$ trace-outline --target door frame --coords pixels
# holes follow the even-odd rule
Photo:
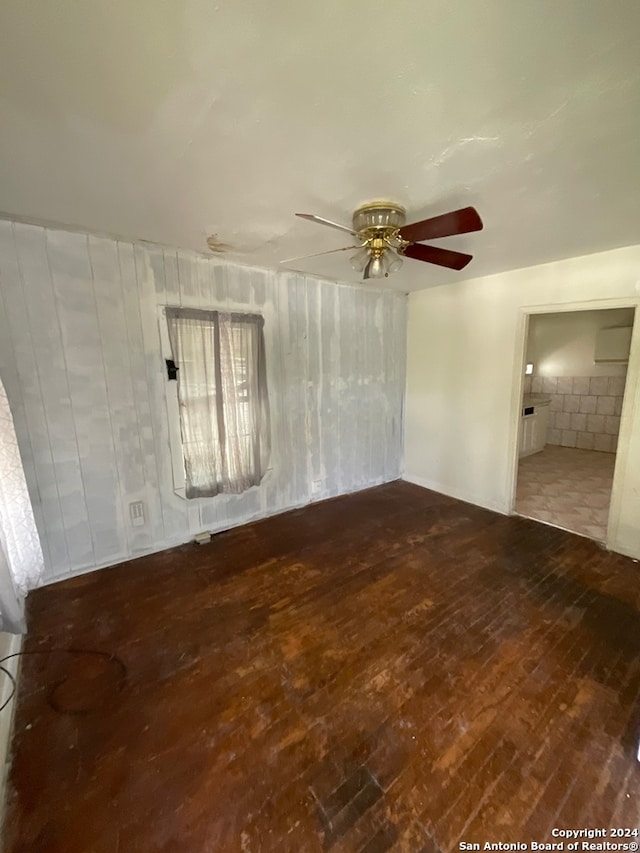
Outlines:
[[[635,309],[628,366],[627,370],[614,472],[605,544],[607,548],[614,539],[620,517],[623,487],[628,461],[628,448],[632,424],[631,414],[635,411],[636,399],[640,377],[640,298],[613,298],[524,306],[518,308],[518,315],[510,412],[511,426],[510,433],[512,437],[509,450],[511,462],[508,475],[509,515],[515,515],[515,509],[519,455],[519,418],[524,382],[524,370],[529,328],[529,320],[532,315],[627,308]]]

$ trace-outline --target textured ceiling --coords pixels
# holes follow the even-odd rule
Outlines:
[[[438,242],[475,255],[468,272],[456,273],[410,260],[387,284],[407,290],[640,242],[640,64],[638,60],[640,5],[637,0],[416,0],[271,0],[25,0],[3,3],[0,12],[0,208],[5,214],[204,251],[209,234],[232,247],[228,256],[244,263],[275,267],[281,258],[348,245],[339,232],[294,219],[294,212],[311,212],[350,224],[351,211],[366,199],[389,198],[408,206],[409,221],[470,204],[477,206],[485,222],[485,231]],[[356,281],[346,253],[293,266],[327,277]]]

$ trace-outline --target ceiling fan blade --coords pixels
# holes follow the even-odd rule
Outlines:
[[[483,223],[475,208],[471,207],[461,209],[404,226],[399,231],[401,238],[413,242],[435,239],[479,230],[483,229]]]
[[[355,233],[352,228],[343,225],[313,214],[296,213],[295,215],[299,217],[313,222],[331,227],[355,235]]]
[[[351,250],[358,250],[362,248],[362,246],[349,246],[308,255],[291,258],[283,260],[278,263],[284,264],[324,255]]]
[[[462,270],[471,261],[473,256],[466,254],[437,247],[419,244],[407,246],[402,253],[407,257],[422,261],[457,270]]]

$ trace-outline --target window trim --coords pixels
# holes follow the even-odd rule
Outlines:
[[[168,425],[171,466],[174,493],[186,501],[186,478],[180,421],[180,416],[177,381],[169,380],[165,370],[163,374]],[[173,357],[170,342],[166,311],[170,306],[159,306],[158,318],[163,366],[166,360]]]
[[[264,324],[264,316],[254,311],[241,312],[227,309],[205,308],[198,308],[190,306],[168,305],[158,305],[158,322],[163,370],[163,377],[168,428],[168,435],[172,477],[174,494],[191,504],[201,501],[209,501],[220,495],[209,498],[202,497],[186,498],[186,471],[185,471],[177,381],[168,379],[165,366],[165,359],[172,359],[173,355],[170,341],[167,314],[168,309],[192,310],[200,315],[210,313],[213,319],[213,314],[224,313],[231,314],[232,319],[242,322],[246,317],[257,318]],[[273,466],[270,460],[261,483],[250,487],[247,492],[259,488],[272,476]]]

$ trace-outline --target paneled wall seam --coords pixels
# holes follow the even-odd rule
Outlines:
[[[44,526],[45,522],[40,513],[41,489],[33,463],[34,453],[32,437],[30,430],[26,429],[24,433],[28,452],[23,452],[23,463],[27,464],[31,463],[33,467],[33,480],[31,484],[30,495],[32,501],[36,506],[34,515],[39,516],[40,525]],[[12,340],[12,331],[3,283],[3,277],[0,269],[0,306],[2,318],[6,326],[6,339],[0,343],[5,346]],[[6,375],[1,376],[7,395],[11,392],[7,390],[7,386],[15,385],[16,389],[20,381],[20,370],[12,351],[7,360],[11,366],[15,379],[15,383],[9,383]],[[16,398],[13,414],[14,424],[16,431],[21,427],[16,423],[19,411],[26,426],[27,421],[25,409],[25,402],[21,393]],[[48,541],[46,539],[42,544],[45,561],[50,560]],[[11,224],[11,230],[13,235],[13,224]],[[16,266],[17,264],[17,252],[16,254]]]
[[[143,349],[146,355],[146,350],[144,332],[144,327],[141,304],[141,290],[138,263],[136,249],[135,244],[133,254],[138,300],[137,299],[141,331],[143,345]],[[154,450],[154,457],[156,477],[160,489],[162,480],[158,459],[159,449],[156,434],[156,430],[152,429],[152,438]],[[163,539],[166,538],[166,529],[164,509],[162,500],[160,500],[159,505],[161,521],[163,533]],[[147,377],[147,382],[152,385],[149,375],[148,364],[145,363],[145,373]],[[154,305],[157,306],[157,299],[154,299]],[[157,317],[154,316],[154,321],[157,322]],[[158,352],[158,359],[162,355]],[[157,315],[157,307],[155,312]]]
[[[122,247],[128,245],[119,240],[117,246],[119,267],[125,318],[125,325],[128,357],[130,368],[130,374],[134,404],[135,417],[137,429],[136,430],[135,441],[138,450],[143,484],[142,491],[146,498],[148,486],[144,465],[144,450],[142,438],[144,425],[141,413],[142,402],[136,392],[135,383],[135,373],[133,356],[134,340],[131,324],[133,319],[128,313],[126,307],[125,277],[123,271]],[[137,291],[137,280],[136,282],[136,316],[139,320],[139,295]],[[148,505],[145,510],[149,511]]]
[[[22,293],[27,319],[29,318],[29,301],[27,297],[25,284],[23,267],[17,247],[17,242],[15,232],[15,223],[11,223],[11,227],[14,245],[16,248],[16,259]],[[43,405],[44,421],[46,428],[48,441],[50,450],[52,443],[51,438],[50,419],[47,415],[46,409]],[[43,400],[42,381],[41,373],[36,359],[36,377],[41,399]],[[67,536],[67,532],[63,525],[64,537],[67,554],[67,559],[70,560],[69,545]],[[54,477],[56,491],[59,505],[61,504],[59,482]],[[35,348],[30,324],[28,324],[28,332],[32,347],[35,353]],[[45,233],[43,228],[43,240],[45,237]],[[42,499],[43,489],[40,493]],[[52,459],[52,469],[53,467],[53,457]]]
[[[91,285],[93,296],[100,347],[100,355],[105,386],[105,392],[108,405],[108,415],[110,427],[111,443],[115,463],[118,486],[118,495],[123,520],[128,519],[128,509],[125,505],[121,472],[121,465],[117,450],[115,438],[115,428],[113,414],[113,408],[107,373],[105,355],[105,342],[101,322],[96,289],[96,279],[92,254],[90,236],[86,235],[87,254],[91,273]],[[126,525],[123,530],[128,552],[131,546],[129,534]]]
[[[84,497],[85,507],[87,507],[87,493],[78,437],[78,429],[69,380],[69,366],[67,353],[63,343],[62,325],[60,319],[59,301],[56,291],[54,275],[52,268],[49,250],[48,229],[43,229],[45,249],[45,254],[51,285],[55,317],[56,324],[61,342],[62,359],[65,366],[65,379],[69,403],[69,408],[74,434],[73,438],[76,447],[78,458],[78,471]],[[87,524],[93,555],[93,561],[96,562],[96,541],[92,524]]]

